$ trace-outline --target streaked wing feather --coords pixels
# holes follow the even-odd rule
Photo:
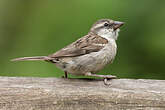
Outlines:
[[[81,38],[69,45],[65,47],[53,54],[52,54],[48,56],[53,58],[68,57],[72,57],[79,56],[91,53],[92,52],[96,52],[103,48],[105,46],[103,45],[109,42],[105,39],[99,36],[91,34],[89,34]]]

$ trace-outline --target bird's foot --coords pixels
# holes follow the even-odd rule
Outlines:
[[[104,80],[104,84],[107,85],[111,85],[110,81],[108,84],[108,80],[115,79],[117,78],[117,76],[111,75],[105,75]]]
[[[97,77],[104,78],[104,84],[106,85],[110,85],[110,83],[108,83],[108,80],[112,79],[116,79],[117,77],[118,76],[110,75],[100,75],[89,73],[84,74],[87,76],[92,76]]]

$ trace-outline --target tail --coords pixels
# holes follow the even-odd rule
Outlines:
[[[12,59],[11,61],[23,61],[27,60],[31,61],[40,60],[44,60],[42,61],[47,60],[51,59],[50,58],[46,56],[36,56],[32,57],[24,57]]]

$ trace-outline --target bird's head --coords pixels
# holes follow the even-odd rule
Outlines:
[[[95,24],[94,23],[90,30],[90,32],[91,32],[107,39],[110,38],[117,40],[118,34],[118,32],[121,30],[119,29],[124,23],[125,22],[116,21],[109,19],[100,19],[102,20],[98,20]]]

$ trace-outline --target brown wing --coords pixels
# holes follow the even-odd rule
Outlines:
[[[96,35],[92,34],[89,34],[81,38],[69,45],[65,47],[53,54],[52,54],[48,56],[53,58],[68,57],[72,57],[79,56],[91,53],[92,52],[96,52],[103,48],[106,43],[107,45],[108,41],[106,39]]]

